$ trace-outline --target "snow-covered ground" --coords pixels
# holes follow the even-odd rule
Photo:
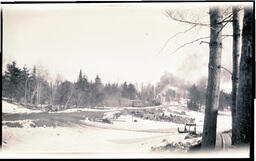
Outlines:
[[[59,157],[63,158],[67,157],[90,158],[111,157],[116,158],[120,157],[133,158],[141,157],[146,158],[150,157],[163,158],[209,158],[213,157],[222,158],[229,157],[227,158],[245,157],[249,156],[248,150],[240,151],[226,151],[215,153],[189,153],[191,154],[171,152],[173,153],[159,152],[151,152],[151,146],[161,145],[162,139],[173,140],[181,140],[184,138],[184,134],[173,134],[175,135],[154,133],[129,131],[106,129],[90,127],[60,128],[62,127],[54,128],[9,128],[5,126],[3,128],[3,139],[8,141],[3,142],[3,146],[0,154],[0,158],[3,157],[12,158],[16,156],[21,156],[21,154],[30,154],[30,157]]]
[[[2,112],[5,113],[33,113],[44,112],[40,110],[31,110],[24,107],[9,103],[3,100],[2,101]]]
[[[150,147],[164,145],[163,139],[169,141],[167,142],[177,141],[187,142],[189,140],[184,140],[185,134],[179,134],[177,131],[177,127],[183,128],[184,125],[161,121],[146,120],[128,115],[122,115],[117,119],[113,119],[113,124],[102,123],[90,121],[87,119],[83,120],[85,125],[70,127],[37,127],[35,128],[31,127],[32,120],[22,120],[10,121],[14,124],[16,122],[23,125],[22,128],[12,127],[5,125],[2,126],[3,136],[2,148],[0,153],[2,156],[10,154],[67,154],[67,153],[72,155],[83,154],[83,157],[105,155],[116,157],[120,156],[133,157],[139,156],[144,157],[165,157],[177,158],[181,156],[185,158],[196,157],[218,157],[217,155],[208,155],[184,154],[152,152]],[[173,106],[168,108],[173,111],[180,112],[185,111],[185,116],[196,118],[197,128],[197,132],[201,130],[203,126],[204,113],[200,112],[190,111],[184,108]],[[218,118],[217,131],[222,131],[231,129],[231,112],[219,112]],[[24,111],[30,113],[34,111],[10,104],[4,101],[3,102],[3,112],[10,113],[24,113]],[[248,156],[248,150],[243,153],[230,154],[221,153],[219,157],[240,157]],[[100,109],[70,109],[68,110],[62,111],[63,113],[74,112],[79,112],[79,110],[98,111],[103,111]],[[110,114],[118,110],[114,108],[108,108],[102,110]],[[9,121],[3,121],[3,123],[11,122]],[[131,106],[129,109],[133,109]]]
[[[120,111],[125,109],[132,110],[150,109],[160,108],[163,106],[150,106],[146,107],[106,107],[102,108],[104,107],[92,108],[76,108],[68,109],[60,111],[54,112],[48,112],[51,113],[66,113],[73,112],[88,111],[103,112],[109,112]]]
[[[73,109],[62,110],[64,111],[50,112],[51,113],[68,113],[73,112],[88,111],[103,112],[117,111],[121,111],[117,109],[112,108],[114,109],[106,108],[108,109],[100,109],[94,108],[96,109],[88,108],[71,108]]]
[[[195,122],[197,125],[197,130],[198,132],[202,132],[203,130],[204,116],[204,112],[191,111],[186,108],[182,107],[174,106],[169,107],[169,109],[173,111],[180,112],[184,111],[188,117],[195,118]],[[217,132],[221,132],[229,130],[232,128],[232,122],[231,111],[218,111],[217,122]]]
[[[130,115],[122,115],[117,119],[112,120],[113,124],[102,123],[98,122],[93,122],[88,120],[84,120],[84,121],[87,125],[92,126],[104,128],[116,129],[123,130],[142,131],[147,131],[163,133],[177,133],[177,128],[182,126],[179,124],[177,124],[169,122],[164,122],[149,120],[141,119],[143,118],[134,117]],[[136,123],[135,121],[136,119]]]
[[[166,134],[152,133],[141,132],[127,131],[118,130],[106,129],[91,127],[80,127],[70,128],[66,127],[64,128],[60,127],[54,128],[11,128],[4,126],[3,129],[3,140],[7,140],[3,144],[2,153],[133,153],[150,152],[151,145],[150,144],[152,140],[157,139],[157,140],[165,138],[169,135]]]

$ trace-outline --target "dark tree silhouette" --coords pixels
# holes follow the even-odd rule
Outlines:
[[[253,61],[254,47],[255,45],[253,41],[253,32],[255,29],[253,25],[254,21],[254,17],[253,10],[252,8],[244,8],[243,30],[242,31],[242,46],[241,59],[239,69],[239,78],[238,82],[239,82],[237,94],[236,105],[236,117],[237,133],[236,138],[234,143],[235,145],[239,144],[241,145],[250,143],[251,132],[252,118],[251,120],[253,104],[252,88],[253,90],[252,81],[253,77],[252,76],[252,72],[253,68],[252,67],[254,60]]]

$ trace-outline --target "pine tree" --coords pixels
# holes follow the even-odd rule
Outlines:
[[[104,100],[104,95],[103,91],[104,87],[99,76],[97,75],[95,79],[94,88],[94,92],[95,104],[96,106],[100,104],[102,104],[103,98]]]
[[[27,82],[29,79],[29,70],[25,67],[27,66],[24,66],[21,72],[19,84],[19,88],[20,96],[21,97],[23,98],[24,96],[24,102],[26,102],[25,99],[26,96],[24,95],[27,95]]]
[[[128,98],[128,94],[127,91],[128,87],[127,82],[124,82],[122,86],[122,97],[127,98]]]
[[[5,88],[4,88],[6,91],[6,96],[12,99],[19,101],[20,97],[21,97],[19,89],[19,85],[21,74],[21,69],[20,69],[16,66],[16,62],[14,60],[11,64],[7,64],[7,71],[5,71],[5,77],[4,75],[5,81]]]
[[[132,83],[129,83],[128,88],[127,86],[127,91],[128,97],[131,101],[132,100],[136,98],[136,94],[137,94],[135,87]]]
[[[83,88],[83,81],[82,74],[82,70],[80,69],[79,75],[77,83],[77,89],[78,89],[82,90]]]

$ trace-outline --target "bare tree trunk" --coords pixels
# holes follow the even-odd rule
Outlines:
[[[210,41],[209,45],[210,51],[209,57],[208,72],[208,81],[206,99],[206,105],[204,121],[203,133],[202,140],[202,149],[209,150],[209,149],[213,149],[215,148],[216,138],[216,131],[217,117],[218,111],[219,95],[220,77],[221,63],[222,41],[222,35],[221,31],[223,26],[221,22],[223,18],[222,17],[222,13],[220,9],[216,7],[217,8],[210,8],[210,27],[211,25],[210,34]]]
[[[36,88],[37,94],[36,101],[36,105],[39,105],[40,103],[40,95],[41,83],[39,77],[36,84],[38,84],[36,86],[38,87]]]
[[[238,16],[239,9],[238,7],[234,7],[232,8],[233,20],[233,63],[232,82],[232,103],[231,107],[232,111],[232,143],[233,145],[236,139],[236,100],[238,84],[238,69],[239,56],[241,52],[240,44],[240,40],[241,36],[239,22],[239,14]]]
[[[41,81],[39,79],[39,83],[38,96],[38,103],[41,104],[40,97],[41,99]]]
[[[31,104],[34,104],[34,101],[33,100],[37,91],[35,88],[34,90],[31,97]],[[35,101],[35,103],[36,103],[36,102]]]
[[[252,95],[253,91],[252,80],[252,76],[253,54],[254,50],[253,37],[253,31],[255,30],[253,26],[254,20],[253,9],[251,8],[245,8],[244,11],[243,27],[242,34],[242,46],[241,59],[239,69],[239,81],[236,106],[236,112],[237,118],[236,122],[237,126],[237,133],[236,138],[235,145],[239,144],[241,145],[250,143],[250,134],[252,121],[251,119],[253,104],[253,99]]]
[[[36,81],[36,105],[38,105],[38,101],[39,91],[39,87],[38,78]]]
[[[52,105],[53,105],[53,87],[51,81],[50,84],[50,99],[49,104]]]
[[[67,106],[70,100],[70,99],[73,95],[74,88],[73,90],[72,88],[71,94],[66,103],[64,107],[66,109]]]

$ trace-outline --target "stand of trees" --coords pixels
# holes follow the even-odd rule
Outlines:
[[[188,92],[188,97],[189,101],[187,103],[187,107],[191,110],[197,111],[201,111],[203,105],[205,105],[206,97],[206,87],[203,85],[199,83],[198,85],[193,84],[189,89]],[[222,111],[226,109],[230,109],[231,105],[231,94],[226,92],[222,90],[220,92],[219,99],[219,103],[218,110]]]
[[[55,83],[48,82],[44,76],[34,67],[31,73],[25,66],[22,69],[17,66],[15,61],[7,65],[7,69],[2,77],[3,87],[2,93],[3,97],[6,97],[13,101],[22,103],[26,105],[41,105],[41,104],[57,106],[59,110],[70,108],[84,107],[109,106],[140,106],[159,105],[160,103],[155,100],[154,90],[154,86],[149,85],[148,87],[144,88],[140,91],[137,90],[134,84],[125,82],[121,84],[113,83],[108,83],[104,85],[101,80],[101,78],[97,75],[94,81],[89,81],[87,77],[80,70],[77,82],[64,81],[56,79]]]

